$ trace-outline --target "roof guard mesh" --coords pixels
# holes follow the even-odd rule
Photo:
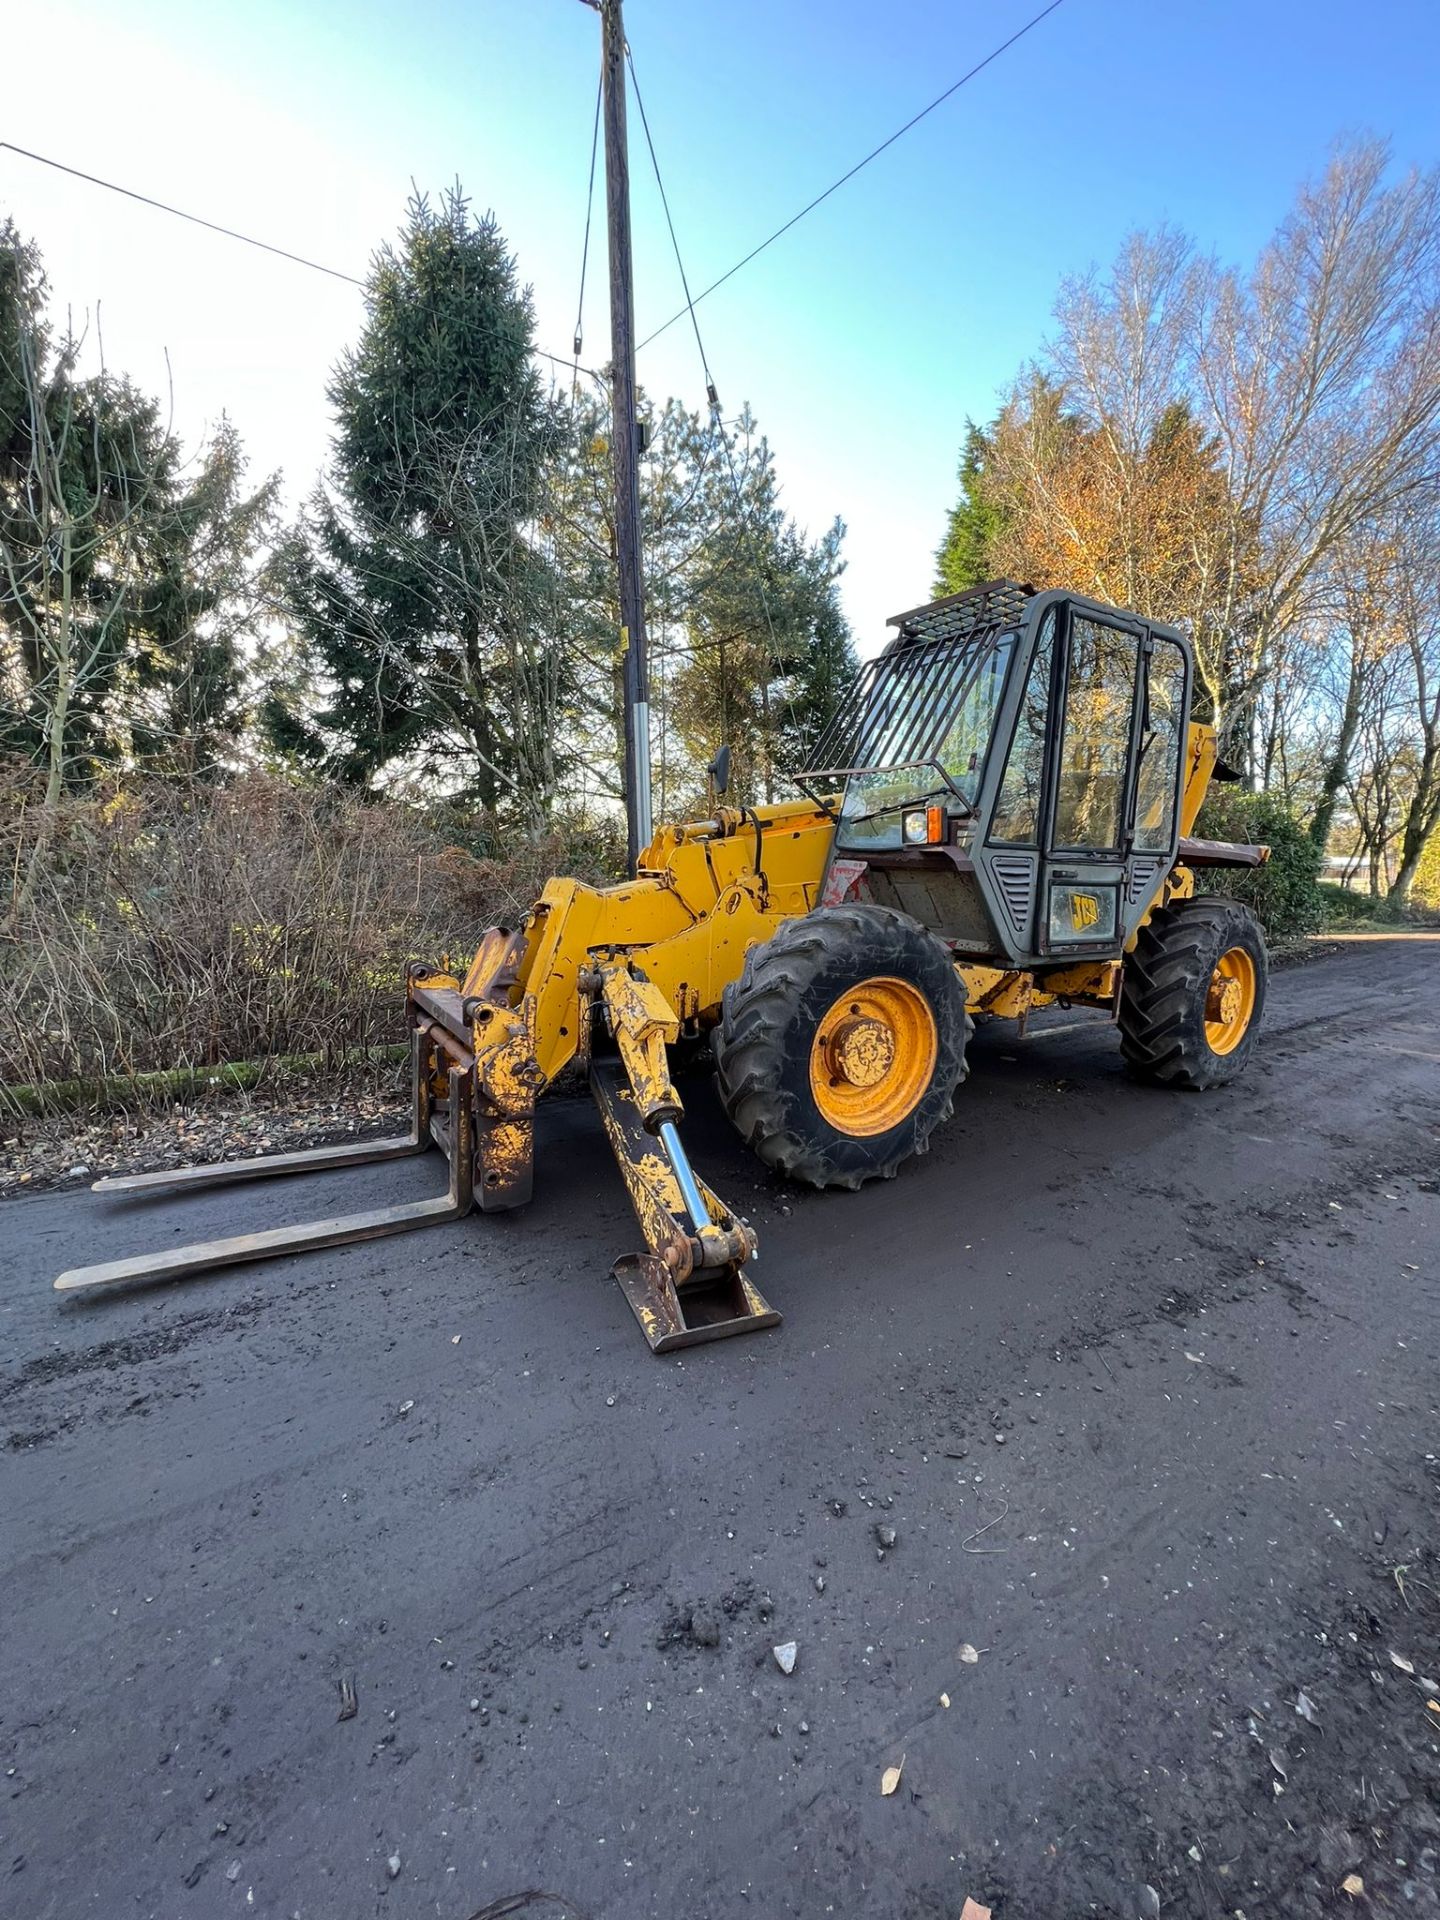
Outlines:
[[[1034,588],[1004,579],[895,615],[886,623],[899,631],[882,654],[862,667],[797,777],[804,786],[872,767],[877,742],[886,741],[885,760],[890,767],[933,762],[965,688],[950,671],[957,643],[984,638],[1019,626]]]

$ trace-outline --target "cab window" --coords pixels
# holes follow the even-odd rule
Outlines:
[[[1071,621],[1065,706],[1052,844],[1056,849],[1118,850],[1124,829],[1127,776],[1139,654],[1137,637],[1077,613]]]
[[[1185,672],[1182,650],[1172,641],[1157,637],[1148,665],[1146,703],[1140,751],[1134,845],[1137,850],[1169,853],[1174,830],[1184,721]]]
[[[1045,755],[1056,614],[1052,606],[1043,619],[1021,701],[1013,737],[993,815],[990,841],[1037,845]]]
[[[938,673],[932,648],[899,655],[877,679],[856,751],[858,764],[870,770],[851,774],[846,781],[840,819],[839,844],[851,849],[899,847],[902,843],[901,811],[939,799],[950,805],[956,792],[967,806],[973,805],[1014,646],[1013,633],[979,645],[947,649],[942,673]]]

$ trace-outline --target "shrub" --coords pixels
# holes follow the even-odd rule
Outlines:
[[[1359,893],[1334,882],[1319,882],[1319,889],[1325,926],[1339,928],[1372,921],[1384,908],[1384,901],[1378,901],[1368,893]]]
[[[1411,891],[1411,905],[1431,914],[1440,909],[1440,829],[1437,829],[1430,837],[1422,853]]]
[[[0,793],[0,855],[8,875],[28,874],[38,842],[43,854],[26,911],[0,938],[0,1085],[98,1081],[152,1071],[318,1054],[327,1062],[403,1039],[399,1018],[407,960],[469,956],[487,924],[516,924],[549,874],[574,869],[564,833],[478,857],[456,846],[424,811],[256,773],[220,787],[147,779],[66,800],[46,819],[20,779]],[[585,877],[606,878],[596,846],[586,840],[578,850]]]
[[[1215,890],[1247,902],[1258,916],[1272,945],[1281,945],[1317,931],[1324,922],[1324,905],[1318,881],[1320,855],[1299,818],[1277,794],[1248,792],[1232,785],[1212,785],[1197,822],[1196,833],[1204,838],[1269,844],[1270,861],[1256,870],[1223,870],[1214,876]],[[1203,870],[1197,874],[1197,885],[1202,892],[1209,883]]]

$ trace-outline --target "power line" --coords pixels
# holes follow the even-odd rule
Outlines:
[[[692,299],[686,286],[686,304],[638,344],[637,353],[688,313],[694,322],[694,307],[727,282],[856,175],[1058,9],[1064,0],[1052,1],[741,258]],[[357,277],[174,206],[134,190],[7,141],[0,141],[1,148],[132,200],[341,281],[363,288],[365,282]],[[557,365],[578,365],[578,350],[573,362],[536,348],[535,353]],[[592,202],[595,144],[592,138],[591,187]],[[588,206],[585,250],[588,255],[589,213]],[[592,369],[585,369],[590,378],[600,378]],[[582,260],[582,305],[585,268]]]
[[[707,394],[713,417],[718,411],[719,403],[695,313],[694,306],[670,208],[630,50],[627,44],[626,56],[647,147],[651,161],[686,303],[683,313],[688,311],[706,382]]]
[[[597,84],[587,191],[586,209],[578,301],[573,343],[575,365],[577,369],[583,341],[583,315],[590,237],[593,212],[594,190],[603,89],[603,73]]]
[[[252,236],[244,234],[203,217],[159,201],[137,191],[80,170],[57,160],[19,147],[7,141],[0,141],[0,147],[94,185],[117,193],[155,209],[206,228],[221,235],[290,260],[294,263],[356,286],[363,286],[364,282],[353,276]]]
[[[706,384],[713,433],[719,437],[730,476],[740,530],[750,539],[756,590],[770,644],[770,665],[782,687],[787,711],[794,731],[799,734],[799,725],[763,581],[763,561],[751,516],[746,512],[729,437],[721,417],[721,406],[706,354],[662,176],[630,50],[627,45],[626,58],[645,137],[683,289]],[[768,771],[774,773],[770,741],[766,745]]]
[[[6,141],[0,141],[0,148],[52,168],[84,182],[121,195],[151,208],[200,226],[220,235],[278,256],[300,266],[363,289],[366,284],[364,280],[296,253],[156,199],[132,189]],[[532,353],[559,366],[570,367],[573,362],[532,346]],[[577,351],[574,366],[596,380],[600,377],[590,368],[579,369]]]
[[[1063,0],[1051,0],[1046,6],[957,80],[746,254],[690,301],[639,343],[637,353],[666,331],[692,309],[745,267],[954,94],[966,85],[1063,4]]]

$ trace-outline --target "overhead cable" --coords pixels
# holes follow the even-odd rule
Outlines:
[[[52,158],[21,147],[9,141],[0,141],[0,148],[106,190],[112,191],[153,209],[202,227],[219,235],[273,254],[297,265],[363,289],[366,283],[363,279],[154,198],[107,179],[89,173]],[[570,367],[573,362],[533,346],[531,352],[557,365]],[[592,379],[599,377],[591,368],[582,368]]]
[[[1063,0],[1051,0],[1047,5],[907,121],[730,267],[700,293],[639,343],[637,352],[657,338],[706,298],[738,273],[954,94],[970,82],[1063,4]]]

